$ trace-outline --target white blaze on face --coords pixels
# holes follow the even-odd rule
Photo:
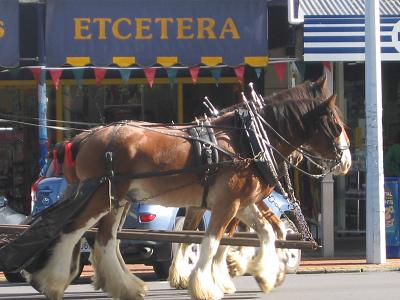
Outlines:
[[[343,129],[340,135],[337,139],[337,145],[339,149],[346,149],[342,151],[342,156],[341,156],[339,165],[335,167],[332,171],[333,175],[346,175],[349,170],[351,166],[352,162],[351,153],[349,147],[350,142],[346,133]]]

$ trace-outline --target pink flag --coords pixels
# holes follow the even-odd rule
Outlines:
[[[237,78],[241,85],[244,83],[244,79],[245,67],[244,65],[240,65],[240,66],[235,67],[234,70]]]
[[[96,84],[99,86],[104,78],[106,73],[107,69],[103,68],[94,68],[94,72],[96,80]]]
[[[58,90],[60,81],[60,78],[62,74],[63,70],[61,69],[50,69],[49,71],[52,79],[55,86],[55,89]]]
[[[282,63],[277,63],[273,64],[275,70],[278,76],[279,80],[280,81],[281,81],[285,78],[284,77],[286,71],[287,65],[288,64],[284,62]]]
[[[332,63],[328,61],[326,61],[322,62],[322,63],[324,67],[325,68],[331,72],[332,68]]]
[[[200,68],[199,66],[193,66],[195,67],[190,67],[189,69],[190,73],[193,83],[196,83],[197,81]]]
[[[155,77],[156,69],[157,68],[153,68],[149,67],[151,68],[144,68],[144,72],[147,79],[148,83],[150,86],[151,87],[153,86]]]
[[[30,68],[31,72],[33,76],[37,83],[38,81],[39,83],[40,75],[42,68]]]

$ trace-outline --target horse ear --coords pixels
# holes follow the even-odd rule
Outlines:
[[[327,100],[328,106],[331,107],[335,107],[336,105],[336,100],[337,96],[336,94],[332,94]]]
[[[327,78],[325,74],[323,75],[316,80],[318,81],[314,82],[321,88],[321,90],[326,86],[327,82]]]

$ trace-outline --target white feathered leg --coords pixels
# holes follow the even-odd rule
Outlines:
[[[173,259],[171,266],[169,270],[169,275],[168,280],[171,287],[178,289],[185,289],[188,287],[189,277],[192,270],[192,266],[189,263],[188,255],[189,251],[190,244],[180,243]]]
[[[200,256],[198,261],[190,276],[188,290],[192,297],[192,298],[196,299],[207,300],[211,299],[215,300],[223,298],[223,291],[215,283],[212,276],[212,260],[218,250],[219,242],[214,236],[205,236],[201,244]]]
[[[227,294],[232,294],[236,292],[236,288],[229,274],[227,263],[227,254],[230,247],[226,245],[220,245],[216,254],[213,260],[212,269],[212,274],[215,282],[220,288],[223,292]]]
[[[275,246],[276,237],[272,227],[265,219],[255,205],[251,205],[239,211],[237,216],[249,226],[255,229],[260,239],[260,247],[256,256],[249,264],[248,269],[249,273],[254,276],[262,291],[266,293],[270,291],[275,287],[280,269],[280,261]]]
[[[91,262],[95,271],[93,282],[95,289],[101,289],[115,299],[127,300],[130,299],[143,299],[147,291],[147,285],[134,275],[126,272],[126,269],[121,266],[125,263],[120,258],[119,251],[116,251],[117,243],[116,234],[124,207],[121,207],[110,212],[108,216],[99,223],[99,227],[93,249],[92,248]]]

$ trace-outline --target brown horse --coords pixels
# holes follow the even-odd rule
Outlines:
[[[286,99],[302,99],[306,98],[315,99],[327,99],[331,94],[328,87],[326,76],[321,76],[317,81],[313,82],[307,81],[292,88],[277,93],[265,98],[264,102],[279,101]],[[193,262],[189,262],[189,244],[180,244],[177,248],[171,265],[168,279],[172,287],[179,288],[187,288],[190,273],[193,266]],[[236,276],[246,273],[252,273],[248,266],[253,256],[253,252],[246,248],[241,247],[238,251],[230,252],[228,256],[228,265],[230,274]],[[283,223],[268,208],[262,200],[258,204],[258,208],[271,224],[276,232],[278,239],[282,240],[286,238],[286,230]],[[191,207],[186,210],[185,221],[184,220],[183,230],[195,230],[199,225],[206,209],[197,207]],[[234,233],[239,222],[236,217],[228,226],[227,232],[230,237]],[[227,247],[223,246],[216,256],[215,259],[225,265],[225,259],[217,256],[227,254]],[[293,164],[297,165],[303,157],[295,150],[292,154]],[[243,106],[243,102],[234,106],[223,109],[219,114],[223,114]],[[223,266],[216,267],[214,263],[214,267],[220,270],[219,275],[221,277],[223,273],[226,279],[228,270]],[[225,292],[233,291],[233,285],[226,280]],[[285,262],[283,262],[284,265],[280,277],[282,281],[285,271]],[[282,254],[283,260],[285,260],[286,253]]]
[[[123,122],[100,128],[87,135],[81,142],[75,163],[76,174],[83,188],[86,180],[97,178],[110,178],[107,182],[100,185],[83,209],[70,221],[54,244],[52,254],[42,269],[28,275],[29,282],[51,299],[61,299],[64,291],[71,281],[71,259],[74,246],[85,231],[97,223],[98,231],[92,252],[92,262],[96,274],[94,279],[96,288],[101,288],[113,298],[126,299],[142,299],[146,292],[145,284],[127,271],[116,250],[116,232],[123,214],[128,193],[130,198],[148,203],[180,207],[202,206],[203,188],[199,174],[202,170],[197,168],[191,139],[186,132],[187,127],[169,127],[141,122]],[[220,153],[221,163],[216,166],[214,182],[209,188],[206,206],[212,213],[206,235],[201,245],[200,258],[189,279],[189,291],[194,299],[221,299],[224,293],[216,282],[217,276],[212,275],[211,264],[227,225],[236,216],[257,228],[260,233],[260,264],[267,263],[270,267],[265,278],[265,285],[272,289],[275,283],[280,268],[274,245],[275,238],[271,225],[251,219],[258,211],[256,204],[268,195],[273,189],[260,176],[255,166],[258,157],[251,154],[249,143],[245,143],[244,130],[239,125],[234,111],[211,121],[218,142],[214,146]],[[277,131],[271,131],[270,126],[264,125],[264,129],[269,132],[271,145],[281,156],[277,157],[278,165],[299,145],[308,145],[314,154],[320,156],[325,167],[341,174],[346,174],[351,164],[344,126],[336,111],[335,96],[325,101],[309,99],[272,102],[259,110],[259,115]]]

